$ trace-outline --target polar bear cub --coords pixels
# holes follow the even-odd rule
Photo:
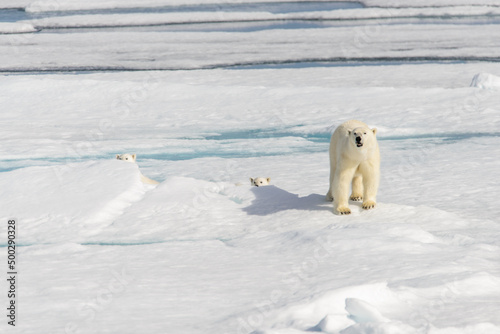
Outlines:
[[[257,187],[269,185],[271,180],[271,178],[258,177],[256,178],[250,178],[251,184],[253,186],[257,186]]]
[[[130,162],[135,163],[136,163],[136,154],[131,154],[125,153],[127,154],[118,154],[116,155],[116,159]],[[158,184],[160,183],[147,177],[145,177],[141,172],[140,177],[140,178],[143,183],[150,184]]]
[[[337,127],[331,138],[329,151],[330,159],[330,187],[326,196],[327,200],[334,201],[334,211],[339,214],[346,215],[351,213],[348,204],[349,199],[356,201],[363,200],[362,208],[367,209],[375,208],[376,202],[376,197],[379,184],[380,174],[380,154],[376,136],[377,129],[370,129],[365,123],[355,120],[350,120]],[[349,198],[349,188],[352,183],[352,192]]]

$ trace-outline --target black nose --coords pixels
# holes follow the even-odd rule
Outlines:
[[[357,143],[361,142],[361,137],[356,137],[356,142],[359,142]]]

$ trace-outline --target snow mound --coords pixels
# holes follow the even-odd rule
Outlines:
[[[0,174],[0,194],[3,199],[0,205],[0,211],[6,215],[14,215],[26,226],[22,242],[29,244],[40,242],[47,243],[62,241],[67,242],[81,241],[83,236],[95,234],[102,228],[112,223],[115,218],[121,214],[124,209],[142,197],[149,188],[140,182],[140,173],[137,165],[115,160],[97,162],[93,161],[82,163],[44,167],[28,167]]]
[[[487,73],[478,73],[480,74],[476,74],[473,78],[470,86],[485,89],[493,89],[500,88],[500,77]]]
[[[25,33],[36,32],[37,30],[32,24],[19,22],[0,22],[0,34],[16,34]]]
[[[349,314],[349,318],[355,321],[355,325],[349,327],[342,331],[343,334],[391,334],[397,334],[404,333],[408,334],[417,333],[416,329],[400,322],[392,322],[388,318],[384,317],[376,307],[369,303],[360,299],[352,298],[346,298],[346,310]]]
[[[339,328],[343,328],[347,327],[352,323],[345,316],[339,315],[334,315],[328,314],[318,323],[319,324],[309,329],[313,332],[333,333],[337,333]]]
[[[342,330],[359,324],[372,323],[389,323],[392,321],[381,314],[378,308],[397,305],[397,307],[402,307],[397,295],[388,287],[386,282],[376,283],[357,286],[351,286],[332,291],[327,292],[317,297],[302,304],[296,305],[283,310],[277,318],[279,323],[288,324],[305,330],[312,321],[318,324],[309,328],[308,331],[313,331],[329,333],[337,333]]]
[[[270,327],[282,329],[275,333],[291,333],[297,330],[301,331],[337,334],[398,334],[402,333],[413,334],[420,333],[425,329],[427,333],[458,333],[462,334],[475,333],[499,333],[499,329],[496,325],[489,323],[478,323],[473,326],[457,327],[457,320],[450,317],[450,323],[456,326],[446,326],[446,321],[439,328],[430,326],[430,318],[441,316],[443,320],[448,317],[447,313],[454,308],[460,309],[468,301],[474,300],[483,301],[487,298],[493,298],[500,294],[498,286],[499,279],[493,275],[480,272],[453,278],[441,284],[436,284],[429,280],[425,281],[424,277],[418,280],[403,280],[398,283],[389,284],[385,282],[346,287],[331,291],[321,293],[314,298],[309,298],[302,303],[293,306],[289,306],[276,312],[275,321],[270,323]],[[440,303],[440,308],[435,308],[436,303]]]
[[[356,323],[375,322],[388,322],[389,320],[382,315],[373,305],[360,299],[354,298],[346,298],[346,310],[349,314],[349,318],[353,319]]]

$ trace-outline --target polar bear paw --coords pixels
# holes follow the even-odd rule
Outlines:
[[[350,200],[355,201],[361,201],[363,199],[362,195],[353,194],[350,196]]]
[[[364,202],[363,201],[362,208],[364,209],[368,209],[366,210],[374,208],[376,204],[376,202],[372,200],[368,200]]]
[[[336,212],[337,210],[338,214],[343,215],[347,215],[351,214],[351,209],[350,211],[349,207],[345,206],[339,206],[338,208],[337,206]]]

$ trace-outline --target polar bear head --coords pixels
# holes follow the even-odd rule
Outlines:
[[[375,138],[377,130],[376,128],[371,129],[366,127],[358,127],[348,132],[350,133],[349,134],[349,139],[355,146],[359,148],[364,146],[368,141],[372,141],[373,138]]]
[[[117,154],[115,159],[122,160],[130,162],[135,162],[136,160],[136,154],[131,154],[125,153],[127,154]]]
[[[269,185],[270,183],[271,178],[268,178],[259,177],[255,178],[250,178],[251,184],[253,186],[257,186],[257,187]]]

